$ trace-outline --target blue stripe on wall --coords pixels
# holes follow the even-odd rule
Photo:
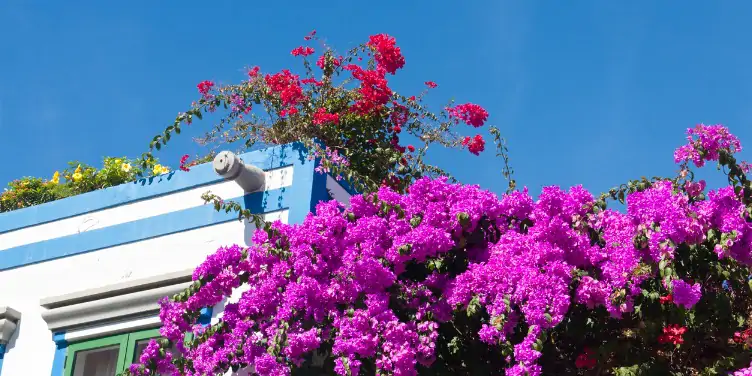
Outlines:
[[[94,230],[12,248],[0,252],[0,270],[8,269],[106,248],[213,225],[239,220],[236,212],[217,212],[211,204],[197,207]],[[253,193],[237,198],[225,200],[237,202],[254,213],[267,213],[292,207],[308,206],[308,201],[300,201],[300,195],[293,195],[294,190],[288,188]]]
[[[6,232],[66,218],[154,197],[215,183],[223,180],[213,170],[211,163],[192,167],[190,172],[175,171],[163,176],[149,178],[129,183],[31,207],[0,214],[0,233]],[[311,164],[307,159],[307,151],[301,143],[294,143],[248,153],[240,155],[244,162],[266,170],[292,165]]]
[[[2,367],[5,353],[7,348],[5,344],[0,343],[0,375],[2,375]]]
[[[51,376],[63,376],[65,364],[65,360],[67,352],[68,343],[65,339],[65,332],[53,333],[53,341],[55,342],[56,348],[51,371]]]

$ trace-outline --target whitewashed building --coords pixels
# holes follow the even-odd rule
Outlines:
[[[246,244],[253,229],[253,224],[239,221],[236,213],[216,212],[212,205],[204,205],[200,195],[208,190],[226,200],[233,200],[270,220],[299,224],[319,201],[333,197],[345,203],[350,199],[347,191],[329,176],[315,172],[315,165],[301,145],[291,144],[240,155],[244,163],[264,170],[263,189],[247,194],[238,182],[220,177],[211,163],[192,167],[190,172],[180,171],[11,212],[0,214],[0,376],[101,376],[118,374],[136,359],[147,340],[158,336],[158,300],[181,290],[189,284],[193,268],[221,245]],[[221,307],[205,311],[202,320],[206,323],[220,314]]]

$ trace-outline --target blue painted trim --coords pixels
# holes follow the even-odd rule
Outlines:
[[[4,357],[5,354],[7,349],[7,345],[5,344],[1,344],[0,342],[0,376],[2,373],[2,368]]]
[[[314,169],[311,186],[311,194],[310,201],[308,206],[311,213],[315,213],[316,205],[323,201],[324,202],[330,201],[332,199],[329,195],[328,190],[326,186],[327,182],[327,174],[320,173],[315,171]],[[319,163],[318,159],[315,161],[317,166]]]
[[[299,162],[295,167],[294,177],[292,186],[288,187],[292,199],[290,203],[289,223],[293,224],[298,223],[302,223],[311,210],[311,203],[313,199],[313,192],[312,188],[314,184],[316,174],[315,169],[316,161],[307,159]]]
[[[201,310],[201,314],[197,322],[203,326],[205,326],[210,325],[213,311],[213,307],[206,307]]]
[[[75,196],[64,199],[5,213],[0,214],[0,233],[6,232],[104,209],[175,192],[223,181],[213,170],[211,163],[191,167],[191,172],[176,171],[157,177],[153,177]],[[299,164],[301,159],[305,160],[307,156],[307,151],[301,143],[294,143],[246,153],[241,156],[245,163],[249,163],[266,170],[292,165]]]
[[[199,228],[238,220],[237,212],[217,212],[211,204],[192,208],[98,229],[7,249],[0,252],[0,270],[4,270],[64,257],[89,252]],[[263,192],[252,193],[241,197],[225,200],[238,202],[254,213],[266,213],[289,208],[300,206],[298,196],[310,190],[310,185],[304,187],[299,184],[297,189],[285,188]],[[308,210],[308,205],[297,210]]]
[[[61,376],[64,374],[65,360],[66,359],[68,343],[65,339],[65,333],[63,332],[53,333],[53,340],[56,345],[56,349],[52,365],[51,376]]]

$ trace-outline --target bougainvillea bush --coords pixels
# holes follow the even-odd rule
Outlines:
[[[749,267],[752,263],[752,183],[745,177],[750,167],[734,157],[742,145],[724,126],[701,126],[688,130],[688,143],[673,154],[682,171],[674,178],[633,181],[597,197],[583,188],[545,187],[535,200],[525,189],[500,196],[476,187],[450,183],[444,178],[420,178],[403,195],[386,186],[372,193],[352,197],[350,209],[333,201],[322,203],[300,224],[273,223],[255,232],[251,248],[222,247],[195,270],[191,288],[161,303],[162,334],[166,339],[152,341],[130,374],[218,375],[230,370],[246,369],[261,375],[561,375],[714,375],[719,374],[752,375],[750,364],[752,289]],[[708,191],[703,181],[694,181],[691,166],[701,166],[710,161],[718,163],[727,174],[728,186]],[[227,303],[220,321],[208,326],[196,325],[201,309],[219,303],[241,288],[239,300]],[[625,211],[607,208],[612,199],[626,202]],[[164,349],[177,344],[180,356]]]
[[[407,63],[394,37],[384,34],[371,36],[368,42],[340,54],[319,40],[315,31],[305,37],[307,44],[293,49],[290,54],[302,61],[302,69],[297,73],[286,69],[275,73],[264,73],[258,66],[248,69],[247,78],[239,83],[222,85],[208,80],[200,82],[197,86],[199,97],[186,112],[180,113],[173,123],[151,141],[149,153],[145,153],[142,163],[148,163],[154,149],[160,149],[185,127],[207,115],[220,120],[199,142],[210,145],[238,145],[241,150],[261,146],[303,142],[320,161],[320,169],[343,179],[360,192],[373,191],[385,183],[400,192],[417,179],[427,176],[435,177],[447,174],[438,167],[426,162],[426,153],[430,146],[437,148],[462,148],[476,155],[484,151],[486,140],[473,129],[485,126],[488,116],[487,111],[475,103],[448,104],[438,113],[431,112],[425,102],[425,96],[438,85],[432,81],[425,81],[421,93],[405,95],[392,90],[390,80]],[[506,160],[506,150],[497,128],[489,127],[502,157]]]

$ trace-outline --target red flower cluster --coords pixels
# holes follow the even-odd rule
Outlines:
[[[407,122],[410,113],[408,108],[404,106],[397,104],[399,103],[393,102],[394,106],[390,115],[391,120],[393,125],[400,128]]]
[[[365,70],[356,65],[352,64],[345,67],[345,69],[350,70],[354,78],[362,82],[358,92],[362,97],[352,105],[351,110],[360,115],[368,115],[382,110],[384,106],[389,100],[392,94],[391,90],[388,86],[384,70]]]
[[[322,86],[323,84],[323,82],[319,81],[312,77],[310,78],[306,78],[302,80],[301,81],[302,84],[312,84],[316,86]]]
[[[472,154],[479,155],[480,152],[484,151],[485,147],[485,141],[481,135],[477,135],[472,138],[468,136],[465,137],[462,142],[462,145],[468,148],[468,149]]]
[[[331,124],[339,124],[339,114],[335,113],[331,114],[327,112],[326,108],[319,108],[316,113],[314,113],[313,119],[312,123],[316,125]]]
[[[258,76],[259,68],[258,66],[254,66],[253,68],[249,69],[247,73],[250,79],[252,79]]]
[[[684,343],[683,336],[687,329],[683,327],[676,324],[671,324],[673,325],[669,325],[663,329],[663,334],[658,337],[658,341],[663,344],[668,343],[672,343],[675,345]]]
[[[395,74],[396,70],[402,68],[405,64],[405,60],[401,53],[400,48],[396,46],[396,39],[386,34],[370,35],[367,45],[376,51],[375,55],[375,59],[379,67],[384,69],[387,73]]]
[[[589,369],[594,368],[597,364],[597,360],[593,356],[593,352],[589,347],[585,347],[582,353],[576,358],[575,363],[576,368],[584,369]]]
[[[308,56],[313,54],[314,53],[314,49],[308,46],[299,46],[291,51],[292,56]]]
[[[435,82],[431,81],[426,81],[425,84],[427,87],[432,89],[437,87],[438,86]]]
[[[197,85],[198,90],[202,95],[206,96],[215,84],[211,81],[206,80],[201,82]]]
[[[410,152],[414,152],[415,151],[415,147],[412,145],[408,145],[407,148]]]
[[[181,157],[179,166],[180,170],[185,171],[190,171],[189,167],[186,163],[189,158],[189,156],[190,155],[186,154]]]
[[[752,335],[752,329],[747,329],[741,332],[735,332],[733,337],[733,341],[738,344],[747,344],[750,342],[750,338]]]
[[[285,109],[280,112],[280,115],[293,114],[298,112],[297,108],[295,106],[306,99],[301,86],[300,85],[299,76],[293,74],[288,70],[282,70],[281,72],[273,75],[266,75],[265,78],[266,83],[269,87],[271,93],[278,94]]]
[[[458,105],[452,108],[447,108],[450,117],[455,119],[455,121],[462,120],[467,124],[477,128],[478,127],[483,126],[488,117],[488,112],[479,105],[470,103]]]
[[[658,301],[662,304],[673,302],[673,298],[671,294],[668,294],[668,295],[660,297]]]

